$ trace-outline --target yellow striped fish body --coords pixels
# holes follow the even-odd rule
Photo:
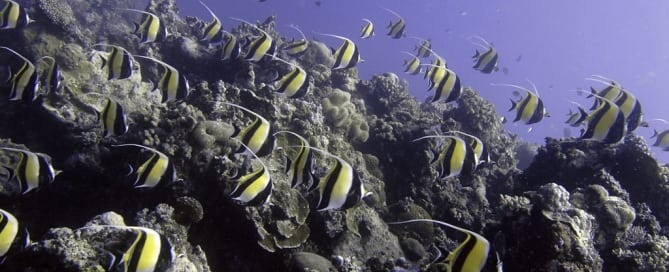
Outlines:
[[[420,59],[409,52],[403,51],[402,52],[412,57],[410,60],[404,60],[404,66],[405,68],[404,72],[413,75],[419,74],[421,71],[421,66]]]
[[[275,59],[279,60],[291,66],[292,67],[291,71],[284,75],[278,80],[274,84],[274,88],[277,92],[285,95],[290,98],[298,98],[304,96],[309,90],[309,77],[307,73],[304,69],[297,65],[286,61],[275,56]]]
[[[444,136],[444,143],[442,144],[440,153],[436,156],[439,169],[439,179],[445,179],[465,174],[470,174],[475,167],[474,155],[473,151],[463,139],[453,136]]]
[[[308,41],[304,39],[294,41],[282,43],[281,50],[287,53],[288,55],[295,56],[299,55],[305,52],[308,47],[309,42]]]
[[[480,36],[474,36],[469,38],[472,43],[480,47],[485,50],[481,54],[477,49],[474,56],[472,57],[474,61],[474,69],[487,74],[491,73],[498,70],[498,54],[493,45]],[[474,41],[473,39],[477,39],[479,41]]]
[[[491,73],[497,69],[498,54],[494,47],[490,47],[481,54],[477,49],[475,54],[473,57],[475,63],[473,67],[474,69],[487,74]]]
[[[434,74],[438,76],[443,73],[443,76],[436,78],[435,93],[431,102],[435,102],[442,101],[448,103],[454,101],[459,98],[462,92],[462,88],[459,77],[451,70],[447,68],[438,67]]]
[[[225,32],[223,44],[220,47],[220,58],[225,61],[226,60],[236,60],[239,56],[241,51],[239,43],[236,37],[232,33]]]
[[[51,61],[47,69],[44,78],[45,85],[44,83],[43,85],[45,89],[45,93],[50,93],[58,91],[60,87],[63,77],[60,71],[58,63],[56,62],[54,58],[49,56],[46,56],[39,59],[47,59]]]
[[[245,145],[249,149],[251,153],[255,154],[260,157],[268,156],[273,150],[275,146],[275,137],[270,134],[270,122],[258,114],[242,106],[230,103],[224,102],[226,104],[240,109],[254,116],[255,118],[253,122],[245,128],[240,130],[239,128],[235,127],[235,131],[232,136],[243,144],[236,152],[237,153],[245,152]]]
[[[394,39],[398,39],[406,35],[405,34],[404,32],[406,27],[405,21],[402,16],[401,16],[397,13],[389,9],[385,9],[389,12],[396,16],[399,19],[395,22],[390,22],[387,27],[390,31],[386,34]]]
[[[117,79],[124,79],[132,76],[133,71],[132,68],[133,57],[127,50],[119,46],[99,44],[99,45],[111,47],[112,49],[109,53],[107,58],[101,56],[102,60],[102,66],[103,70],[107,65],[108,75],[108,80]]]
[[[21,66],[17,72],[12,74],[11,81],[11,86],[9,98],[10,101],[14,101],[21,100],[25,102],[35,101],[37,95],[37,91],[39,88],[39,79],[36,67],[34,66],[32,62],[17,52],[8,47],[0,46],[0,48],[9,51],[22,60]]]
[[[417,46],[416,46],[415,50],[417,51],[417,56],[424,58],[426,58],[430,56],[431,52],[431,42],[428,40],[422,40],[421,44]]]
[[[374,36],[374,26],[370,19],[363,18],[362,20],[365,21],[365,25],[361,28],[361,36],[359,36],[363,39],[367,39],[373,36]]]
[[[13,29],[26,26],[33,21],[29,16],[23,7],[20,6],[17,2],[10,0],[4,0],[5,4],[0,11],[0,30],[9,29]]]
[[[361,58],[357,46],[351,40],[345,37],[331,34],[326,34],[320,33],[323,35],[332,37],[337,38],[344,41],[342,45],[335,50],[332,50],[335,61],[331,69],[335,70],[340,69],[345,69],[355,67],[360,61],[361,63]]]
[[[172,101],[181,100],[185,99],[189,93],[189,85],[187,80],[177,69],[170,65],[162,61],[152,57],[142,56],[135,56],[140,58],[147,59],[159,64],[163,69],[163,74],[157,85],[157,89],[161,92],[162,96],[161,103],[167,103]]]
[[[276,43],[268,34],[264,33],[252,41],[247,48],[245,57],[244,57],[247,61],[256,62],[260,61],[267,55],[274,56],[276,49]]]
[[[599,75],[594,75],[595,76],[586,79],[608,85],[602,89],[598,91],[591,87],[592,94],[589,97],[595,96],[595,101],[591,109],[592,111],[601,104],[601,99],[607,99],[614,102],[618,106],[625,116],[627,124],[627,131],[634,131],[639,125],[644,125],[641,105],[637,98],[632,93],[621,86],[618,82]]]
[[[623,113],[626,119],[627,127],[627,131],[633,131],[642,124],[643,120],[642,110],[641,105],[638,99],[630,92],[624,89],[623,89],[621,93],[617,98],[615,102]]]
[[[158,16],[150,12],[140,10],[132,9],[125,9],[132,12],[140,13],[143,15],[140,23],[133,22],[135,28],[133,32],[140,40],[141,44],[157,42],[162,42],[167,35],[167,31],[165,26],[162,22]]]
[[[610,101],[615,101],[620,96],[623,91],[622,86],[618,84],[618,83],[614,81],[608,82],[601,82],[607,84],[607,86],[601,90],[598,91],[591,87],[591,95],[587,96],[590,97],[595,96],[595,100],[590,110],[593,110],[600,106],[602,98],[607,99]]]
[[[285,133],[291,134],[300,140],[299,148],[293,159],[287,158],[286,157],[285,172],[289,174],[291,182],[291,187],[294,188],[302,184],[308,184],[309,188],[309,192],[317,188],[318,184],[314,182],[313,169],[313,153],[307,140],[295,133],[290,131],[280,131],[274,134]]]
[[[212,17],[212,21],[205,25],[202,31],[203,35],[199,38],[201,42],[210,43],[220,43],[223,39],[222,23],[212,10],[205,4],[201,1],[199,2],[205,7]]]
[[[232,181],[237,184],[230,194],[231,198],[239,201],[246,205],[255,206],[266,204],[270,199],[273,186],[271,178],[268,170],[263,164],[263,167],[257,169],[257,170],[242,176],[233,178]]]
[[[484,163],[491,161],[489,152],[487,146],[483,144],[482,140],[475,136],[464,132],[458,131],[452,131],[450,132],[462,135],[469,139],[468,143],[473,152],[474,158],[474,162],[475,168],[480,167]]]
[[[23,64],[16,74],[13,75],[11,80],[12,86],[10,92],[10,96],[9,100],[13,101],[20,100],[28,102],[33,101],[37,98],[37,91],[39,88],[39,80],[38,76],[37,71],[33,64],[29,62],[24,62]]]
[[[319,200],[315,210],[322,211],[336,209],[344,210],[356,206],[362,199],[370,194],[365,189],[363,184],[358,175],[349,163],[338,157],[319,149],[310,148],[335,159],[335,164],[330,168],[325,176],[321,178],[318,185],[319,195]]]
[[[565,123],[573,127],[577,127],[583,124],[583,123],[586,119],[588,115],[588,113],[581,106],[577,106],[578,110],[577,112],[571,112],[567,115],[569,116]]]
[[[651,137],[652,138],[656,138],[656,139],[652,146],[658,147],[662,149],[664,151],[669,151],[669,129],[668,129],[658,133],[656,129]]]
[[[56,171],[50,163],[48,157],[44,154],[31,152],[26,150],[2,147],[0,149],[13,152],[21,153],[19,161],[13,170],[9,169],[11,173],[10,179],[16,178],[18,182],[21,194],[26,194],[31,191],[40,187],[45,186],[54,182],[55,178],[61,171]]]
[[[125,134],[127,132],[128,128],[126,116],[122,105],[116,101],[110,98],[108,98],[106,103],[102,111],[98,112],[98,118],[100,123],[103,130],[103,137],[118,136]]]
[[[425,65],[429,67],[425,70],[424,78],[428,80],[428,87],[427,92],[433,89],[438,81],[445,75],[447,71],[446,61],[442,58],[437,56],[430,65]]]
[[[4,263],[7,257],[26,247],[30,242],[28,233],[26,229],[20,230],[20,226],[16,217],[10,213],[0,208],[0,264]]]
[[[586,128],[580,139],[589,139],[601,142],[605,144],[611,144],[620,142],[623,138],[626,132],[626,126],[625,117],[623,113],[617,105],[609,100],[603,99],[601,105],[596,109],[590,113],[586,121]]]
[[[252,27],[261,32],[261,35],[252,40],[247,46],[246,51],[244,58],[245,60],[253,62],[257,62],[261,60],[268,55],[273,57],[275,54],[277,45],[275,40],[265,31],[253,24],[249,22],[242,19],[234,18],[230,18],[244,23]]]
[[[298,27],[294,25],[290,25],[290,27],[294,29],[301,34],[302,39],[292,41],[283,43],[281,46],[282,51],[286,52],[288,55],[295,56],[299,55],[303,53],[307,50],[309,43],[309,42],[305,35]]]
[[[152,229],[143,227],[119,227],[117,228],[128,229],[134,233],[134,237],[128,248],[124,252],[116,265],[117,271],[134,272],[145,272],[162,271],[160,266],[169,266],[173,261],[174,255],[172,246],[167,238]],[[164,270],[166,267],[162,267]]]
[[[120,144],[113,147],[138,147],[151,152],[151,156],[139,166],[136,170],[131,167],[132,174],[135,178],[133,186],[136,188],[152,188],[165,186],[172,183],[176,178],[176,172],[173,163],[165,154],[147,146],[135,144]]]
[[[389,225],[412,223],[418,222],[438,224],[461,232],[466,235],[465,240],[460,243],[456,248],[448,254],[444,254],[445,258],[438,259],[428,267],[429,272],[433,268],[437,268],[441,266],[446,266],[447,271],[452,272],[477,272],[482,270],[486,264],[490,250],[490,243],[486,238],[477,233],[445,222],[429,219],[414,219],[405,221],[388,223]]]
[[[546,114],[545,109],[543,102],[537,95],[530,91],[526,89],[527,95],[518,102],[511,100],[512,105],[509,111],[516,110],[516,116],[513,122],[522,121],[526,124],[532,124],[540,122]]]

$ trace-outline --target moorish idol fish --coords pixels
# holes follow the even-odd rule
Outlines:
[[[605,77],[598,75],[594,75],[591,77],[589,77],[585,80],[594,81],[605,85],[607,86],[600,90],[599,91],[591,87],[591,94],[587,96],[589,98],[594,96],[592,95],[596,95],[594,102],[590,109],[590,110],[594,110],[600,105],[600,101],[599,97],[602,97],[611,101],[615,101],[621,94],[623,89],[621,85],[617,82],[609,79]]]
[[[658,133],[658,131],[654,129],[654,132],[651,138],[656,138],[656,139],[652,146],[658,147],[662,149],[664,151],[669,151],[669,129],[667,129],[663,131]],[[652,119],[655,120],[660,121],[666,124],[669,124],[666,120],[660,119]]]
[[[242,106],[226,102],[223,102],[224,104],[238,108],[254,116],[255,120],[248,126],[241,130],[235,126],[235,130],[232,136],[243,144],[235,153],[241,153],[247,151],[244,146],[248,147],[248,151],[260,157],[268,156],[273,150],[275,146],[275,138],[270,133],[270,122],[258,114]]]
[[[0,48],[5,49],[22,59],[23,63],[17,72],[12,74],[11,81],[12,85],[10,91],[9,100],[13,101],[20,100],[27,102],[34,101],[37,97],[37,91],[39,88],[39,79],[37,71],[33,63],[23,56],[8,47],[0,46]]]
[[[34,21],[29,16],[23,7],[20,6],[17,2],[10,0],[4,0],[5,4],[0,12],[0,30],[9,29],[13,29],[26,26]]]
[[[473,150],[470,145],[461,138],[456,136],[444,135],[430,135],[412,140],[412,142],[430,138],[444,139],[439,151],[432,150],[432,159],[430,163],[436,162],[439,167],[439,175],[438,177],[440,180],[465,174],[470,174],[476,167],[475,155]]]
[[[20,226],[16,217],[10,213],[0,208],[0,264],[4,263],[7,257],[28,246],[30,242],[29,234],[26,229],[20,230]]]
[[[421,71],[421,66],[420,59],[416,56],[410,53],[405,51],[400,51],[403,53],[408,55],[412,57],[410,60],[404,60],[404,64],[405,68],[404,72],[412,75],[419,74]]]
[[[61,171],[55,170],[51,164],[49,158],[46,154],[36,153],[30,151],[19,149],[4,147],[0,147],[0,149],[12,152],[17,152],[21,154],[20,158],[14,169],[6,168],[10,172],[10,176],[9,180],[16,178],[18,182],[21,194],[25,194],[41,186],[45,186],[54,182],[55,178]]]
[[[364,198],[372,194],[365,189],[363,184],[359,177],[358,173],[354,170],[350,164],[341,158],[326,151],[310,146],[309,149],[316,151],[331,158],[335,159],[335,164],[329,168],[329,170],[325,176],[321,178],[318,184],[319,196],[319,200],[315,210],[322,211],[337,209],[345,210],[355,206]]]
[[[447,68],[447,64],[444,58],[440,56],[430,48],[425,48],[435,57],[431,64],[426,64],[423,66],[428,66],[424,74],[424,79],[428,79],[429,85],[427,91],[429,91],[433,89],[438,79],[444,76],[447,70],[437,69],[440,67]]]
[[[367,39],[373,36],[374,36],[374,26],[372,22],[368,19],[364,18],[361,19],[364,21],[365,21],[365,25],[361,28],[361,36],[359,36],[363,39]]]
[[[134,9],[121,9],[127,11],[139,13],[144,14],[140,24],[133,22],[135,28],[133,33],[138,36],[142,44],[146,43],[161,42],[167,35],[167,31],[165,26],[158,16],[152,13],[145,11]]]
[[[187,80],[184,75],[180,74],[178,70],[172,66],[162,61],[152,57],[142,56],[136,56],[136,57],[144,59],[150,60],[157,63],[162,66],[163,70],[163,74],[161,78],[156,85],[154,82],[154,86],[158,86],[156,89],[160,91],[162,95],[161,103],[166,103],[172,101],[185,99],[189,93],[189,85]]]
[[[616,82],[599,75],[595,75],[598,79],[602,79],[598,82],[608,85],[601,91],[596,93],[596,94],[612,101],[617,105],[618,105],[625,116],[627,124],[627,131],[633,131],[640,126],[648,127],[647,123],[643,121],[643,116],[641,104],[636,96]],[[609,94],[608,89],[613,89],[618,90],[614,98],[610,98],[614,94]],[[597,79],[593,80],[597,82]]]
[[[588,115],[586,119],[586,128],[580,138],[581,139],[598,141],[607,144],[619,143],[623,138],[626,132],[626,123],[624,114],[615,103],[607,99],[600,97],[602,100],[600,106]]]
[[[299,66],[295,64],[289,62],[277,57],[273,58],[291,66],[291,71],[284,75],[280,78],[274,83],[274,88],[277,93],[283,94],[290,98],[298,98],[304,96],[308,92],[310,87],[309,82],[309,76],[305,70]]]
[[[473,68],[483,73],[489,74],[490,73],[498,70],[498,61],[498,54],[492,44],[488,42],[480,36],[472,36],[471,39],[475,38],[483,42],[483,44],[472,41],[470,42],[481,47],[486,50],[481,53],[477,50],[475,54],[472,58],[474,59],[474,64]]]
[[[99,46],[110,47],[111,49],[106,58],[101,55],[102,63],[101,69],[102,68],[108,67],[108,80],[117,79],[124,79],[132,76],[133,71],[132,66],[133,61],[133,57],[127,50],[122,47],[113,45],[103,44],[96,44],[93,46]]]
[[[200,1],[201,5],[203,5],[212,16],[212,21],[205,25],[202,31],[202,36],[200,37],[200,41],[208,44],[213,43],[218,43],[223,40],[222,23],[212,10],[204,3]]]
[[[126,133],[128,129],[126,115],[123,108],[121,104],[111,98],[107,98],[107,102],[104,107],[101,111],[96,111],[98,119],[103,130],[103,137],[118,136],[122,135]]]
[[[474,157],[474,163],[476,169],[485,163],[490,163],[491,161],[489,152],[487,146],[483,144],[482,140],[475,136],[461,131],[450,131],[447,133],[451,133],[458,134],[464,136],[469,139],[470,139],[469,144],[473,151]]]
[[[419,57],[426,58],[430,56],[431,52],[431,48],[432,48],[430,40],[417,37],[413,36],[409,37],[417,40],[421,42],[421,44],[415,46],[416,54]]]
[[[236,37],[232,34],[226,31],[222,31],[224,34],[224,42],[220,46],[219,51],[220,49],[220,58],[225,61],[228,60],[234,60],[238,58],[241,52],[240,45]]]
[[[356,45],[349,39],[345,37],[331,34],[319,33],[319,34],[336,38],[340,39],[344,41],[342,45],[336,50],[332,50],[335,61],[332,67],[333,70],[350,68],[355,67],[358,63],[362,62],[359,51]]]
[[[659,147],[664,151],[669,151],[669,129],[668,129],[658,133],[657,129],[656,131],[655,129],[654,132],[651,138],[656,138],[656,140],[653,144],[652,146]]]
[[[506,86],[515,88],[526,91],[527,95],[522,98],[518,101],[511,100],[512,106],[508,111],[516,110],[516,116],[513,122],[522,121],[527,125],[537,123],[541,121],[545,117],[550,116],[546,111],[543,102],[540,98],[538,94],[536,87],[533,83],[534,88],[534,92],[526,88],[517,85],[505,84],[490,84],[493,86]]]
[[[583,124],[586,119],[588,115],[588,114],[584,108],[578,103],[573,101],[569,101],[572,103],[576,105],[578,110],[574,112],[570,109],[569,113],[567,114],[568,118],[565,123],[573,127],[577,127]]]
[[[254,206],[267,204],[271,196],[273,185],[269,171],[269,169],[264,163],[249,147],[242,143],[241,142],[242,148],[244,148],[253,155],[255,159],[261,163],[262,167],[245,175],[239,174],[231,179],[237,184],[229,195],[232,199],[237,200],[247,205]]]
[[[246,53],[244,59],[248,61],[257,62],[259,61],[266,55],[274,56],[276,52],[276,43],[269,34],[260,28],[253,24],[249,22],[242,19],[235,18],[231,18],[231,19],[239,21],[249,25],[262,33],[262,34],[250,42],[247,46]]]
[[[301,136],[291,131],[279,131],[273,134],[275,136],[280,133],[285,133],[293,135],[300,140],[300,145],[298,145],[299,149],[293,159],[286,157],[285,172],[290,175],[291,187],[294,188],[302,184],[307,184],[309,187],[309,191],[316,189],[318,185],[315,181],[313,171],[313,154],[308,141]]]
[[[112,259],[108,271],[143,272],[163,271],[174,262],[175,255],[173,246],[165,236],[150,228],[134,226],[124,226],[96,225],[96,227],[116,229],[126,231],[130,231],[134,234],[132,240],[125,242],[129,246],[121,252],[119,252],[119,256],[111,254]],[[85,227],[80,229],[92,228],[92,227]]]
[[[45,89],[45,93],[50,93],[58,91],[60,87],[63,77],[60,71],[59,66],[53,57],[48,56],[44,56],[37,61],[44,60],[48,60],[51,62],[48,67],[45,73],[44,80],[45,83],[43,85]]]
[[[432,76],[430,85],[434,86],[435,94],[430,102],[432,103],[440,101],[447,103],[454,101],[459,98],[462,93],[462,88],[461,84],[460,79],[455,72],[447,68],[441,66],[437,66],[427,65],[435,69]]]
[[[444,226],[460,231],[466,235],[465,239],[451,252],[441,260],[437,260],[437,263],[445,264],[447,268],[447,271],[457,272],[481,271],[486,263],[490,249],[490,245],[489,241],[479,234],[469,230],[459,227],[440,221],[429,219],[414,219],[400,222],[390,222],[387,224],[402,224],[416,222],[425,222],[438,224]]]
[[[390,31],[386,34],[394,39],[398,39],[406,35],[404,33],[406,25],[405,26],[405,21],[402,16],[401,16],[396,12],[392,10],[385,8],[384,9],[396,16],[399,19],[395,22],[390,22],[387,27]]]
[[[307,50],[309,43],[309,42],[304,33],[295,25],[289,25],[289,26],[299,32],[302,38],[302,39],[298,40],[294,40],[290,42],[286,42],[281,45],[281,49],[289,55],[294,56],[299,55]]]
[[[153,188],[159,186],[163,186],[173,182],[176,178],[176,173],[172,161],[164,154],[155,149],[143,145],[135,144],[119,144],[112,147],[138,147],[142,149],[150,151],[153,154],[135,170],[130,164],[129,166],[131,175],[135,175],[135,180],[133,184],[135,188]]]

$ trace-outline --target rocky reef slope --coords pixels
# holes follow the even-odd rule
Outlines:
[[[0,136],[2,145],[48,154],[59,173],[54,183],[25,194],[17,193],[12,181],[0,181],[0,208],[14,214],[31,235],[32,244],[8,257],[2,265],[9,271],[105,271],[111,260],[104,243],[122,234],[92,230],[95,225],[142,226],[156,230],[172,242],[176,256],[164,271],[420,271],[435,258],[434,247],[452,249],[464,238],[457,232],[425,224],[390,226],[386,223],[423,217],[440,220],[480,233],[493,243],[506,271],[666,271],[669,267],[669,243],[665,226],[669,226],[667,168],[659,165],[649,154],[644,141],[630,134],[622,144],[607,145],[570,139],[547,139],[527,169],[518,171],[515,149],[518,141],[503,130],[493,106],[469,87],[456,102],[448,104],[421,104],[410,96],[405,82],[395,74],[378,75],[368,80],[357,79],[356,69],[331,70],[332,56],[326,45],[312,40],[306,52],[293,59],[310,73],[310,92],[298,99],[275,94],[268,85],[280,73],[286,73],[285,65],[268,60],[252,64],[243,60],[221,61],[213,48],[198,43],[202,19],[179,17],[174,0],[152,0],[146,10],[158,14],[171,34],[161,43],[139,44],[129,17],[116,9],[133,7],[133,1],[40,0],[19,2],[36,21],[23,29],[0,31],[0,45],[7,46],[34,60],[46,55],[54,57],[62,68],[64,88],[29,103],[0,100]],[[233,186],[228,177],[236,168],[248,168],[250,163],[229,155],[240,146],[231,136],[235,126],[244,126],[250,119],[224,103],[241,104],[268,119],[273,131],[289,130],[304,136],[311,144],[341,156],[357,169],[366,189],[373,194],[356,207],[343,211],[315,211],[316,196],[292,185],[282,166],[290,150],[281,147],[264,159],[270,170],[274,186],[270,202],[261,206],[243,206],[227,197]],[[478,136],[490,150],[493,161],[470,175],[439,181],[430,161],[430,142],[412,140],[434,132],[459,130]],[[171,64],[185,75],[191,86],[190,95],[182,101],[162,103],[149,80],[160,76],[161,70],[136,60],[133,77],[109,81],[100,59],[89,55],[97,43],[120,45],[135,55],[149,55]],[[165,188],[135,189],[127,176],[127,163],[141,160],[136,153],[112,146],[125,142],[150,146],[166,154],[175,165],[177,180]],[[124,106],[130,128],[125,135],[102,138],[95,111],[103,106],[103,97],[112,97]],[[259,25],[281,43],[281,35],[273,30],[274,23],[271,17]],[[244,25],[232,31],[236,35],[249,35],[254,29]],[[316,159],[316,170],[323,172],[329,160]],[[7,152],[0,159],[8,166],[17,159]],[[277,146],[293,145],[292,140],[278,136]],[[10,62],[4,54],[0,60]]]

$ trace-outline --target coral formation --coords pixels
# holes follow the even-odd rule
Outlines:
[[[273,93],[268,86],[287,68],[268,58],[253,63],[239,59],[222,61],[212,57],[217,49],[197,42],[204,20],[180,17],[174,0],[151,0],[146,8],[162,19],[171,35],[159,43],[141,44],[131,29],[141,16],[118,11],[134,7],[134,1],[20,0],[37,22],[12,37],[2,36],[0,42],[35,59],[51,55],[61,67],[64,88],[24,104],[0,99],[0,146],[46,153],[55,168],[62,171],[54,182],[21,196],[17,181],[0,172],[0,208],[12,211],[35,240],[0,266],[19,271],[104,271],[110,262],[107,240],[126,240],[129,234],[109,226],[143,226],[167,237],[178,255],[165,271],[419,271],[432,262],[435,249],[452,250],[463,240],[461,234],[428,224],[387,224],[412,219],[436,219],[479,233],[491,242],[491,256],[499,255],[507,271],[661,271],[669,268],[669,242],[665,228],[668,224],[669,168],[654,161],[642,139],[630,133],[623,143],[611,145],[572,139],[549,139],[538,149],[505,132],[492,104],[468,86],[454,103],[421,103],[411,96],[406,82],[391,72],[359,80],[356,68],[332,70],[334,59],[326,44],[313,40],[300,56],[277,55],[306,69],[310,75],[311,92],[297,100]],[[288,130],[303,136],[311,146],[326,150],[351,164],[369,196],[347,210],[315,211],[322,190],[307,191],[307,185],[291,188],[290,176],[283,169],[296,140],[276,134],[276,150],[259,160],[269,169],[273,190],[267,205],[245,206],[227,196],[235,185],[230,178],[260,165],[251,155],[233,153],[241,146],[234,133],[254,121],[248,114],[232,109],[228,103],[244,106],[268,120],[271,133]],[[468,174],[442,180],[430,163],[437,141],[413,141],[423,136],[449,133],[456,130],[477,136],[489,150],[491,160]],[[178,68],[191,84],[188,97],[161,104],[162,93],[154,90],[163,70],[136,59],[131,63],[129,78],[108,80],[108,69],[102,65],[109,49],[96,43],[119,45],[135,55],[152,56]],[[166,154],[176,171],[176,178],[168,187],[136,189],[127,173],[129,164],[136,168],[136,161],[149,161],[150,152],[128,152],[118,144],[143,144]],[[98,114],[109,97],[121,103],[127,116],[128,132],[122,135],[103,137]],[[336,162],[323,154],[314,156],[312,173],[317,183]],[[256,25],[280,44],[287,40],[275,30],[276,23],[272,16]],[[241,40],[254,38],[259,32],[250,25],[242,24],[229,31]],[[18,154],[0,151],[0,164],[14,166],[20,159]]]

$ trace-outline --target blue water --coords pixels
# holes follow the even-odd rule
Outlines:
[[[669,3],[644,1],[632,4],[621,1],[589,1],[579,2],[515,0],[499,2],[483,1],[390,0],[382,1],[321,0],[319,5],[313,0],[285,1],[268,0],[264,2],[252,1],[204,1],[223,21],[224,28],[228,30],[239,24],[228,17],[238,17],[251,21],[261,21],[272,14],[277,16],[277,29],[282,36],[300,38],[299,34],[287,25],[296,24],[311,38],[317,39],[337,48],[340,41],[314,34],[318,32],[335,34],[351,38],[358,46],[365,62],[358,66],[360,79],[369,79],[372,75],[387,72],[394,72],[409,83],[411,93],[422,101],[431,93],[426,92],[427,83],[421,76],[403,74],[403,60],[409,58],[399,51],[413,51],[417,41],[409,38],[392,39],[386,35],[388,22],[397,20],[395,16],[383,8],[395,10],[407,21],[406,35],[431,39],[434,50],[447,60],[448,64],[462,79],[464,85],[473,87],[485,98],[493,102],[499,114],[513,119],[514,113],[508,111],[513,89],[506,87],[493,87],[491,83],[515,84],[529,87],[528,79],[535,83],[551,117],[531,126],[520,124],[506,123],[505,128],[525,140],[542,144],[545,137],[564,137],[566,115],[572,105],[567,100],[574,100],[588,106],[593,102],[569,90],[597,88],[603,85],[583,79],[594,74],[603,75],[617,81],[636,95],[642,103],[646,119],[660,118],[669,119],[665,110],[669,78],[661,76],[669,70],[669,56],[664,49],[669,48],[669,38],[664,34],[669,23]],[[509,71],[484,74],[472,69],[472,56],[478,47],[467,39],[477,34],[494,44],[499,53],[499,67]],[[178,1],[182,16],[197,16],[208,22],[211,17],[198,1]],[[358,39],[363,17],[375,22],[376,36],[366,40]],[[661,162],[669,162],[669,155],[657,148],[651,149]],[[651,143],[652,128],[639,128],[636,133],[643,136]],[[652,126],[661,131],[669,127],[659,122],[651,122]],[[571,129],[571,136],[579,136],[579,129]]]

